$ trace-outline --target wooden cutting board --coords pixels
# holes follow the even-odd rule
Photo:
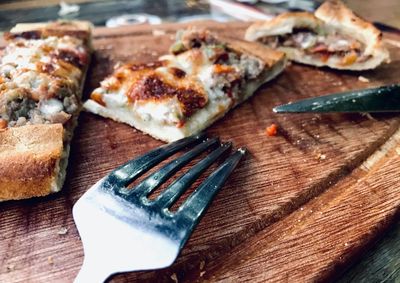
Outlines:
[[[223,141],[233,141],[236,146],[247,146],[249,154],[236,170],[213,203],[174,265],[167,269],[118,275],[113,277],[112,282],[157,281],[285,281],[294,282],[332,278],[341,273],[350,262],[357,259],[363,249],[373,242],[394,218],[400,207],[399,167],[400,157],[400,116],[392,114],[368,116],[357,114],[325,114],[275,115],[271,110],[273,106],[302,98],[334,92],[380,85],[398,81],[399,75],[400,48],[394,46],[399,38],[393,35],[386,34],[393,62],[371,72],[341,72],[292,64],[278,78],[262,87],[253,97],[208,129],[210,135],[220,136]],[[71,282],[79,269],[83,258],[82,246],[71,215],[72,206],[81,195],[100,178],[122,163],[162,144],[128,126],[87,113],[82,113],[73,143],[66,183],[62,192],[48,197],[0,204],[0,282]],[[111,70],[117,61],[151,61],[167,51],[176,30],[183,27],[178,24],[164,24],[157,26],[143,26],[111,29],[97,28],[94,34],[95,55],[86,83],[85,98]],[[197,24],[228,35],[242,37],[247,24],[241,23],[218,24],[211,22]],[[280,126],[277,137],[267,137],[264,129],[273,122]],[[370,82],[362,82],[357,78],[361,75],[368,78]]]

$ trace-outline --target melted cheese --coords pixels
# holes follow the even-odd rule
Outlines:
[[[64,106],[62,102],[56,99],[52,98],[53,99],[43,100],[41,101],[39,105],[39,110],[44,114],[50,116],[57,113],[62,111]]]
[[[3,57],[0,60],[0,118],[8,117],[6,113],[7,102],[17,99],[26,98],[31,99],[38,103],[34,104],[41,113],[46,117],[64,111],[64,98],[76,95],[79,90],[83,71],[77,67],[78,63],[70,61],[71,53],[74,57],[71,60],[85,60],[87,53],[83,40],[68,36],[50,36],[44,39],[27,39],[18,37],[11,39],[4,51]],[[72,109],[77,107],[72,100],[69,100],[66,107]],[[43,121],[43,119],[35,119],[31,117],[33,122]]]
[[[213,76],[215,72],[214,67],[215,65],[209,59],[206,53],[204,50],[198,49],[193,49],[180,54],[176,56],[170,55],[163,56],[159,59],[166,61],[168,66],[175,66],[182,69],[188,74],[196,76],[202,83],[208,95],[210,100],[228,99],[226,93],[222,89],[214,87],[214,80]]]
[[[133,110],[137,112],[143,119],[143,121],[148,121],[153,120],[157,121],[162,124],[168,124],[173,125],[179,123],[181,114],[180,115],[180,110],[178,102],[174,99],[170,99],[164,103],[159,103],[151,102],[142,103],[136,102],[133,107]]]

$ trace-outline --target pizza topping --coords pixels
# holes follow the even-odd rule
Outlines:
[[[8,102],[6,110],[6,113],[2,113],[3,119],[9,120],[8,121],[10,126],[16,125],[17,121],[21,118],[23,118],[24,122],[23,124],[27,123],[26,122],[26,118],[31,116],[32,112],[36,107],[36,103],[32,99],[26,98],[18,98],[18,99]]]
[[[177,39],[175,43],[171,46],[170,50],[172,54],[176,55],[191,49],[195,48],[199,48],[205,45],[213,44],[217,43],[216,37],[212,36],[210,32],[206,30],[199,30],[194,29],[187,31],[178,31],[176,37]]]
[[[5,119],[1,119],[0,117],[0,129],[4,129],[7,128],[8,124],[8,123]]]
[[[21,126],[27,124],[59,123],[64,123],[68,121],[73,113],[75,113],[78,109],[77,99],[71,97],[65,98],[63,103],[57,99],[42,100],[38,102],[28,97],[17,97],[16,99],[9,101],[5,107],[1,108],[0,115],[4,120],[8,121],[8,126]]]
[[[61,112],[55,113],[46,117],[47,118],[49,122],[54,123],[58,123],[65,124],[71,118],[71,114],[68,114],[62,111]]]
[[[88,63],[88,50],[84,44],[85,39],[75,37],[71,34],[63,32],[58,33],[55,31],[49,32],[46,30],[4,35],[9,42],[0,61],[0,119],[5,120],[10,127],[28,124],[49,123],[65,123],[80,109],[77,94],[80,90],[80,82],[82,75],[82,70]]]
[[[342,61],[342,65],[350,65],[357,61],[358,56],[356,52],[352,51],[353,52],[346,53],[343,58]]]
[[[333,56],[336,58],[343,58],[341,60],[344,65],[349,65],[366,59],[362,56],[365,46],[357,40],[346,35],[335,33],[326,35],[312,30],[301,28],[303,29],[294,29],[292,33],[288,34],[260,38],[259,41],[271,47],[272,48],[287,47],[295,48],[303,50],[307,55],[318,56],[322,61],[326,61]]]
[[[169,69],[169,70],[174,76],[178,78],[182,78],[186,76],[186,72],[181,69],[180,69],[176,67],[172,67],[170,68]]]
[[[180,67],[187,73],[191,75],[198,76],[207,89],[209,94],[212,98],[219,99],[224,98],[237,99],[240,95],[238,92],[239,86],[245,84],[249,80],[257,78],[265,68],[264,62],[254,56],[247,54],[242,54],[229,48],[226,44],[222,43],[215,37],[211,35],[208,31],[191,29],[193,30],[181,31],[177,33],[177,41],[173,47],[172,51],[176,56],[169,55],[162,57],[171,65]]]
[[[130,68],[133,72],[134,71],[149,69],[154,69],[162,66],[163,64],[163,62],[161,61],[157,61],[155,62],[145,63],[133,64],[129,65],[129,70]],[[121,68],[120,68],[120,70],[125,70]]]
[[[166,98],[172,98],[176,96],[179,102],[182,106],[182,114],[187,117],[192,115],[195,110],[202,108],[206,104],[207,100],[205,96],[194,89],[190,88],[179,88],[168,83],[162,80],[158,77],[154,75],[151,75],[146,77],[134,84],[127,94],[131,101],[140,100],[147,100],[151,99],[158,100]]]
[[[85,53],[77,53],[76,51],[64,49],[60,49],[55,52],[54,55],[57,59],[60,59],[73,65],[79,68],[81,68],[87,64],[87,57]]]
[[[240,63],[239,61],[240,70],[241,68],[244,72],[245,79],[254,79],[258,77],[264,69],[265,65],[263,61],[257,58],[244,54],[243,53],[240,57]]]
[[[40,101],[39,104],[39,110],[45,115],[51,115],[62,111],[64,108],[63,104],[59,100],[55,99],[51,98],[53,99],[44,100]]]

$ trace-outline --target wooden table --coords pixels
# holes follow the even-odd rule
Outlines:
[[[292,65],[275,83],[269,84],[253,98],[210,129],[210,133],[249,147],[251,153],[218,197],[174,266],[166,270],[116,276],[114,281],[121,282],[165,280],[202,281],[263,281],[270,279],[285,281],[321,280],[336,278],[353,263],[358,263],[340,280],[347,282],[364,278],[368,281],[399,280],[399,259],[400,225],[397,221],[399,204],[398,179],[400,120],[396,115],[379,115],[373,120],[357,115],[319,115],[274,116],[268,109],[277,104],[308,95],[311,88],[315,94],[367,86],[357,79],[358,75]],[[72,150],[71,165],[64,191],[48,198],[0,204],[0,282],[68,282],[72,279],[82,259],[82,252],[78,236],[70,215],[70,210],[74,202],[94,181],[122,162],[161,143],[124,126],[83,112]],[[93,89],[102,77],[111,71],[112,63],[118,60],[152,60],[166,50],[176,26],[168,25],[159,28],[166,31],[166,35],[157,37],[149,49],[144,43],[153,40],[153,29],[148,27],[111,30],[97,29],[95,35],[96,57],[86,85],[87,91]],[[393,64],[365,74],[375,84],[398,81],[398,69]],[[281,131],[277,138],[268,138],[263,133],[264,128],[273,122],[279,123]],[[251,116],[251,131],[242,130],[243,117]],[[231,24],[229,28],[239,35],[243,32],[244,24]],[[378,245],[374,244],[389,228],[389,234]],[[400,40],[395,35],[386,35],[393,44]],[[212,24],[213,29],[223,31],[227,26]],[[113,155],[111,159],[99,149],[105,149]],[[315,83],[310,77],[322,80],[324,84]],[[397,54],[397,47],[391,46],[391,51]],[[396,54],[394,62],[398,64],[400,56]],[[231,119],[239,124],[228,123]]]

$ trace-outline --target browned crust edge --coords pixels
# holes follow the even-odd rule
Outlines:
[[[287,12],[279,15],[270,20],[264,21],[258,21],[253,24],[246,30],[245,37],[246,40],[254,41],[263,36],[276,35],[286,33],[291,33],[294,28],[308,28],[314,30],[319,29],[323,23],[316,17],[312,14],[308,12]]]
[[[40,125],[28,125],[20,127],[7,128],[0,131],[0,200],[16,199],[20,199],[46,195],[54,191],[57,184],[58,171],[60,160],[63,154],[63,144],[64,130],[62,124],[42,124]]]
[[[342,1],[336,0],[328,0],[321,5],[315,12],[315,16],[323,21],[327,24],[336,28],[342,32],[353,35],[354,36],[363,42],[367,44],[368,48],[381,48],[382,36],[381,31],[376,28],[373,24],[365,20],[358,16],[341,2]]]

